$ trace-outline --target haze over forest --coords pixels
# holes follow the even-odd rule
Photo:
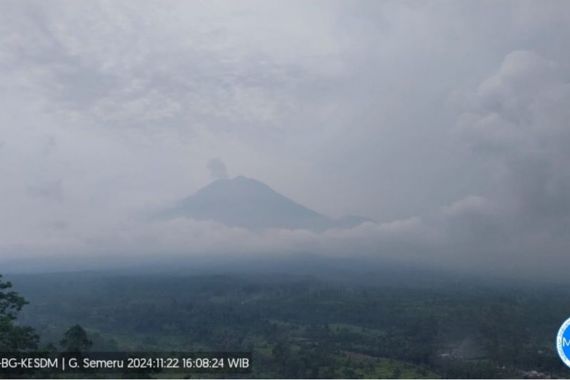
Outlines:
[[[6,272],[125,267],[131,262],[160,262],[202,257],[237,260],[243,255],[272,259],[307,254],[330,259],[371,259],[405,262],[422,267],[538,279],[560,277],[570,263],[570,106],[570,4],[566,1],[436,1],[242,1],[238,2],[120,1],[87,2],[9,0],[0,2],[0,268]]]

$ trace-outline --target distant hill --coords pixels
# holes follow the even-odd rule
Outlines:
[[[211,183],[194,194],[176,203],[171,207],[159,214],[161,218],[185,217],[197,220],[209,220],[218,222],[228,226],[236,226],[251,229],[280,228],[291,229],[304,229],[316,231],[320,231],[335,227],[340,228],[349,228],[370,220],[365,218],[352,216],[335,220],[301,205],[275,191],[265,184],[254,179],[240,176],[232,179],[220,179]]]

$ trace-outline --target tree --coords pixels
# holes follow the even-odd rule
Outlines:
[[[23,306],[28,302],[16,292],[11,290],[12,286],[10,282],[2,280],[2,275],[0,275],[0,350],[5,352],[10,351],[16,352],[36,349],[39,340],[38,336],[32,328],[23,326],[18,326],[16,323],[17,315],[21,310]]]
[[[65,352],[79,353],[87,351],[90,349],[93,343],[88,337],[86,331],[79,325],[75,325],[65,332],[63,339],[59,342]]]

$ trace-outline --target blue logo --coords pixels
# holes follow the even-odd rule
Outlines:
[[[557,349],[559,356],[566,366],[570,367],[570,318],[563,323],[558,332],[557,337],[556,343]]]

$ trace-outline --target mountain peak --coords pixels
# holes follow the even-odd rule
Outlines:
[[[257,186],[262,187],[269,188],[269,186],[262,182],[255,179],[240,175],[233,178],[227,180],[235,184],[243,186]]]
[[[255,179],[240,175],[232,178],[223,178],[215,180],[209,184],[204,187],[205,188],[215,184],[229,184],[250,185],[254,185],[268,187],[268,186],[263,183],[262,182]]]

